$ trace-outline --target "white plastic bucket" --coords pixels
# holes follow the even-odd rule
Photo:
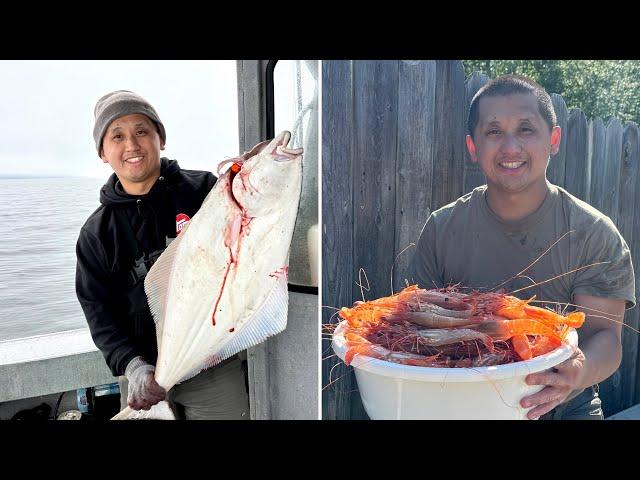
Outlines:
[[[528,410],[521,407],[519,403],[521,399],[542,389],[539,385],[529,386],[523,379],[529,374],[549,369],[569,358],[578,344],[577,332],[572,328],[567,337],[567,342],[553,351],[530,360],[495,366],[472,368],[432,368],[404,365],[380,360],[358,354],[354,356],[351,364],[354,368],[359,390],[365,410],[371,419],[525,419]],[[342,321],[335,330],[332,343],[334,351],[343,361],[347,349],[343,333],[347,321]]]

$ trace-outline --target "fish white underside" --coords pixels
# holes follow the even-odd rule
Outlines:
[[[232,255],[224,243],[227,218],[232,212],[219,219],[220,209],[208,209],[203,206],[202,215],[196,214],[186,228],[167,250],[177,244],[167,256],[166,265],[158,265],[157,278],[149,277],[149,303],[155,318],[161,347],[156,368],[156,381],[165,388],[192,377],[205,367],[214,365],[238,352],[256,344],[285,328],[288,296],[286,278],[270,275],[287,264],[289,247],[295,221],[295,211],[286,218],[282,209],[252,220],[249,233],[242,238],[235,262],[230,264]],[[154,295],[155,284],[164,285],[162,278],[170,278],[166,294]],[[206,201],[220,201],[216,192],[211,192]],[[277,312],[280,318],[274,322],[273,312]],[[165,307],[163,298],[170,309],[161,314]],[[216,303],[215,327],[212,320]]]
[[[150,308],[156,324],[159,352],[156,368],[156,381],[167,390],[176,384],[194,376],[203,370],[286,329],[288,302],[287,276],[274,273],[288,265],[288,255],[296,217],[301,185],[301,176],[282,196],[272,210],[251,220],[248,233],[242,234],[238,249],[225,245],[225,235],[229,219],[241,213],[238,205],[229,200],[229,173],[221,176],[197,213],[151,268],[145,280],[145,286]],[[113,419],[166,418],[167,407],[161,403],[148,411],[124,410]],[[212,322],[215,307],[215,326]]]

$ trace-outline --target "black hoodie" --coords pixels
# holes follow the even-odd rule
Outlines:
[[[129,361],[139,355],[153,365],[157,359],[157,345],[154,325],[144,290],[144,275],[176,234],[176,216],[181,213],[192,218],[215,183],[217,178],[210,172],[180,169],[177,161],[162,158],[160,177],[145,196],[128,195],[114,173],[100,191],[101,206],[90,216],[81,229],[77,243],[76,293],[85,315],[94,342],[103,354],[114,376],[123,375]]]

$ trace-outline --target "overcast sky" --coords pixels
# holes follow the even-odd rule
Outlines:
[[[92,136],[94,107],[97,100],[107,92],[120,89],[131,90],[143,96],[154,106],[166,128],[167,144],[161,155],[177,159],[183,168],[201,169],[213,171],[220,160],[238,154],[237,82],[235,61],[79,61],[0,61],[0,174],[54,174],[106,178],[113,170],[98,157]]]

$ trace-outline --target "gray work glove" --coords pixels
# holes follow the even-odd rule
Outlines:
[[[127,399],[129,407],[135,410],[148,410],[154,405],[165,399],[166,395],[166,391],[156,381],[154,377],[155,366],[148,364],[140,355],[129,362],[125,370],[125,375],[129,381]]]

